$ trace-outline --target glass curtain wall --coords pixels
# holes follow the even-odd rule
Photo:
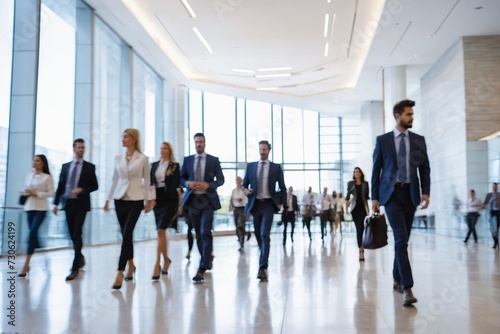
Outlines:
[[[73,137],[75,74],[76,44],[76,1],[69,1],[58,3],[51,1],[41,1],[41,18],[40,35],[38,67],[38,72],[35,139],[35,154],[46,154],[54,181],[54,187],[57,186],[61,165],[72,158],[72,145]],[[48,248],[65,246],[69,245],[67,226],[63,214],[55,216],[49,212],[39,231],[43,245]],[[27,173],[31,172],[31,166],[23,166]]]
[[[6,168],[8,141],[8,135],[10,111],[11,78],[12,68],[13,34],[14,6],[14,0],[5,0],[0,2],[0,82],[0,235],[3,235],[3,223],[5,200],[6,174]],[[0,237],[0,250],[3,249],[2,240],[4,239]]]

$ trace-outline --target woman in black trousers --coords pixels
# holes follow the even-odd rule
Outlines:
[[[346,200],[346,207],[347,213],[351,213],[356,227],[357,235],[357,240],[359,251],[359,260],[364,262],[364,250],[362,246],[362,240],[364,228],[364,221],[369,212],[368,206],[369,194],[369,185],[364,179],[364,174],[359,167],[354,167],[353,180],[348,182]]]
[[[156,204],[154,211],[156,222],[158,238],[157,253],[156,261],[153,272],[152,279],[156,280],[160,278],[160,273],[166,275],[168,271],[171,261],[168,256],[168,252],[166,230],[176,218],[179,205],[180,173],[179,163],[175,161],[172,145],[167,142],[163,142],[160,147],[161,160],[153,163],[151,169],[151,185],[156,187]],[[163,269],[161,269],[161,258],[163,255]]]
[[[142,211],[149,212],[155,205],[155,194],[150,185],[150,167],[147,156],[142,153],[140,147],[140,134],[138,130],[129,128],[124,131],[122,137],[122,145],[127,149],[124,153],[116,156],[112,184],[104,208],[105,212],[110,211],[109,202],[114,199],[115,210],[123,239],[116,278],[112,288],[117,289],[121,288],[123,280],[128,281],[132,280],[136,269],[133,259],[134,255],[133,244],[133,232]],[[125,268],[128,263],[128,271],[126,277],[124,274]]]

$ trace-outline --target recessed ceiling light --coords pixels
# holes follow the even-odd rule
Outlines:
[[[324,29],[324,37],[327,37],[328,35],[329,19],[329,14],[327,13],[326,15],[325,13]]]
[[[212,49],[206,40],[200,32],[196,27],[193,27],[193,30],[197,36],[204,45],[208,51],[209,53],[213,54],[213,50]]]
[[[187,0],[181,0],[182,3],[192,18],[196,18],[196,15]]]
[[[329,44],[328,41],[325,45],[324,52],[324,57],[328,57],[329,48]]]

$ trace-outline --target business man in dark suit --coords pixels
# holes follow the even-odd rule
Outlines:
[[[492,183],[492,192],[487,194],[483,203],[483,208],[487,208],[489,214],[491,227],[491,231],[494,242],[494,249],[499,247],[499,239],[498,235],[500,226],[500,194],[498,191],[498,183]]]
[[[422,210],[429,206],[430,182],[430,169],[426,146],[424,137],[407,130],[412,127],[414,101],[404,100],[397,103],[392,110],[397,124],[394,130],[378,137],[373,155],[372,188],[372,208],[374,212],[378,212],[380,206],[385,206],[385,211],[393,231],[395,243],[395,257],[393,271],[393,288],[397,291],[403,293],[403,306],[409,306],[417,301],[411,290],[414,284],[412,273],[407,251],[413,219],[417,206],[421,205]]]
[[[287,226],[290,222],[291,228],[291,238],[292,244],[294,240],[293,238],[294,230],[295,226],[296,214],[299,210],[297,196],[293,194],[293,186],[289,186],[287,196],[282,215],[282,221],[284,226],[283,237],[283,245],[286,245]]]
[[[280,165],[271,162],[268,158],[271,149],[271,145],[268,141],[264,140],[259,142],[260,161],[247,164],[243,185],[248,197],[248,203],[245,209],[245,213],[251,212],[253,217],[255,235],[260,249],[259,269],[257,278],[263,281],[267,281],[267,272],[270,247],[270,232],[273,220],[274,213],[280,211],[283,204],[286,204],[286,187],[284,183],[284,179],[283,172]],[[276,183],[280,190],[276,190]]]
[[[59,203],[66,214],[66,219],[69,231],[74,247],[75,254],[70,274],[66,278],[67,281],[72,280],[78,277],[79,269],[85,265],[85,260],[81,250],[83,246],[82,237],[82,230],[86,215],[91,210],[90,197],[90,193],[98,189],[98,184],[95,169],[95,165],[83,160],[85,149],[85,143],[83,139],[79,138],[74,140],[73,146],[74,156],[73,160],[62,165],[57,190],[55,194],[54,201],[53,213],[57,215]]]
[[[195,149],[197,153],[191,156],[185,157],[181,171],[181,185],[187,189],[183,198],[183,206],[187,207],[189,212],[191,222],[195,229],[197,244],[201,257],[199,267],[196,274],[193,278],[194,283],[198,283],[204,281],[204,271],[212,269],[212,255],[213,245],[212,232],[214,215],[214,211],[221,208],[220,201],[216,189],[220,186],[224,184],[224,177],[219,160],[217,157],[206,154],[205,149],[205,137],[203,133],[195,133],[194,138]]]

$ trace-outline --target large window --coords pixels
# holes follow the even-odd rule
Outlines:
[[[6,169],[7,157],[10,104],[11,85],[12,51],[14,8],[14,0],[5,0],[0,2],[0,92],[0,235],[3,235],[3,223],[5,199],[6,175]],[[0,238],[0,251],[3,247],[2,242],[3,238]]]

